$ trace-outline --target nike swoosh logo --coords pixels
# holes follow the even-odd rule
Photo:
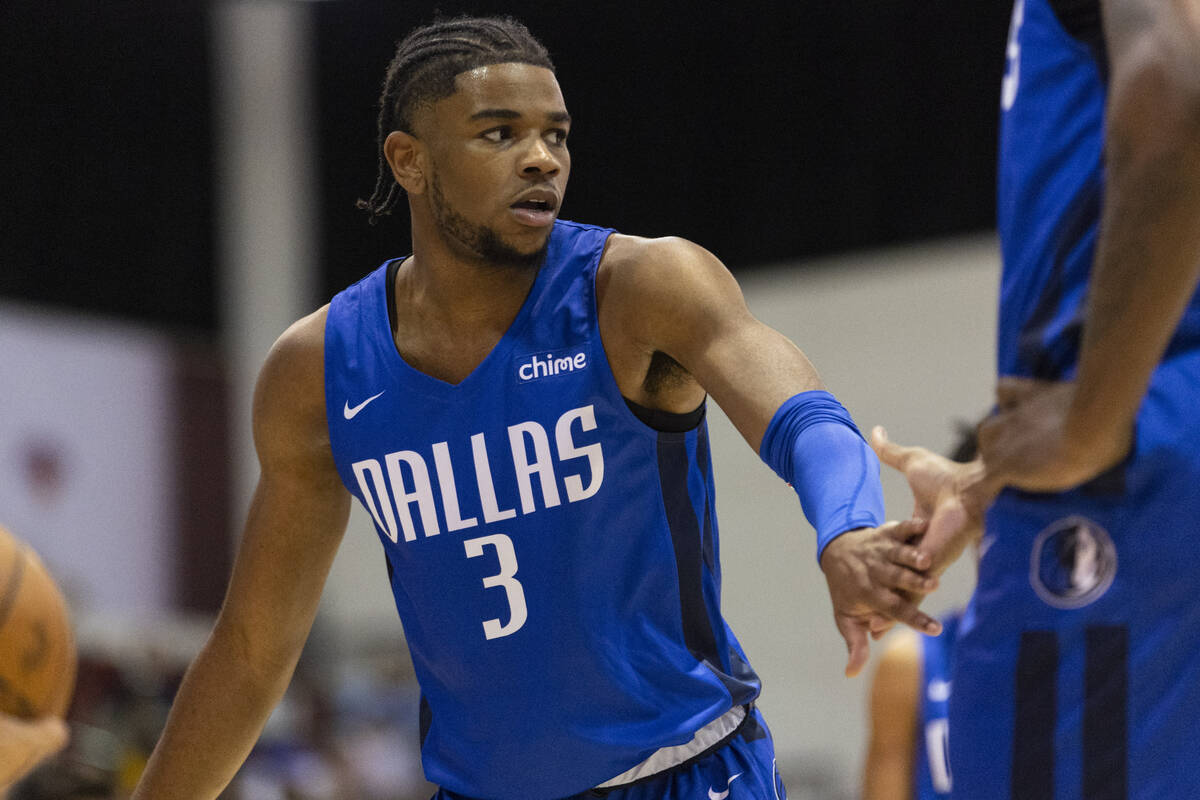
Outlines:
[[[385,392],[381,392],[363,401],[354,407],[350,407],[348,401],[345,404],[343,413],[346,420],[351,420],[365,407],[374,400],[381,396]]]
[[[730,777],[727,783],[727,788],[723,791],[718,793],[710,786],[708,790],[708,794],[709,800],[725,800],[730,793],[729,786],[739,777],[744,773],[738,773]]]

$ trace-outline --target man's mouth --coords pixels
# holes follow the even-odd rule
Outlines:
[[[556,215],[557,199],[551,193],[539,192],[530,196],[528,196],[510,206],[519,222],[532,227],[542,227],[552,224]]]
[[[554,206],[550,202],[543,200],[525,200],[511,205],[515,209],[528,209],[532,211],[554,211]]]

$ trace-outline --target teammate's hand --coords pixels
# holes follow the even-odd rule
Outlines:
[[[38,764],[64,747],[68,739],[68,728],[62,720],[51,717],[34,720],[27,720],[0,713],[0,795],[35,768]]]
[[[922,447],[904,446],[891,441],[882,427],[876,426],[871,433],[870,442],[882,462],[904,474],[914,497],[914,516],[929,520],[928,527],[918,544],[918,550],[929,557],[929,574],[939,576],[960,556],[967,544],[981,538],[983,514],[999,489],[999,484],[990,474],[979,459],[969,463],[956,462]]]
[[[1076,385],[1071,382],[1051,382],[1011,377],[999,380],[997,387],[998,411],[979,426],[979,447],[990,474],[1007,485],[1029,491],[1047,492],[1071,489],[1099,475],[1119,463],[1128,453],[1132,444],[1132,426],[1122,426],[1114,430],[1100,430],[1091,428],[1081,433],[1072,433],[1072,408]]]
[[[929,558],[907,542],[925,532],[925,521],[915,519],[902,522],[889,522],[878,528],[862,528],[844,533],[832,540],[823,551],[820,564],[826,578],[832,603],[836,626],[846,642],[849,654],[845,673],[849,678],[857,675],[866,662],[869,654],[869,634],[881,628],[880,619],[900,621],[924,633],[937,634],[942,629],[939,622],[919,610],[912,598],[920,598],[937,587],[937,579],[921,573],[929,566]]]

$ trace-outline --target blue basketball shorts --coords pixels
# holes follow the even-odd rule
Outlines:
[[[786,792],[778,772],[772,737],[762,716],[756,708],[752,708],[739,726],[727,739],[684,763],[625,786],[589,790],[574,796],[568,800],[712,800],[786,800]],[[469,800],[442,788],[431,800]]]

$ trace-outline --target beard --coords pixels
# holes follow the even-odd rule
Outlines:
[[[436,174],[432,179],[430,197],[435,223],[444,236],[450,241],[465,249],[480,260],[490,265],[505,268],[529,269],[539,267],[548,249],[549,237],[548,235],[539,248],[531,253],[522,252],[503,241],[499,233],[487,226],[474,224],[451,208],[446,201]]]

